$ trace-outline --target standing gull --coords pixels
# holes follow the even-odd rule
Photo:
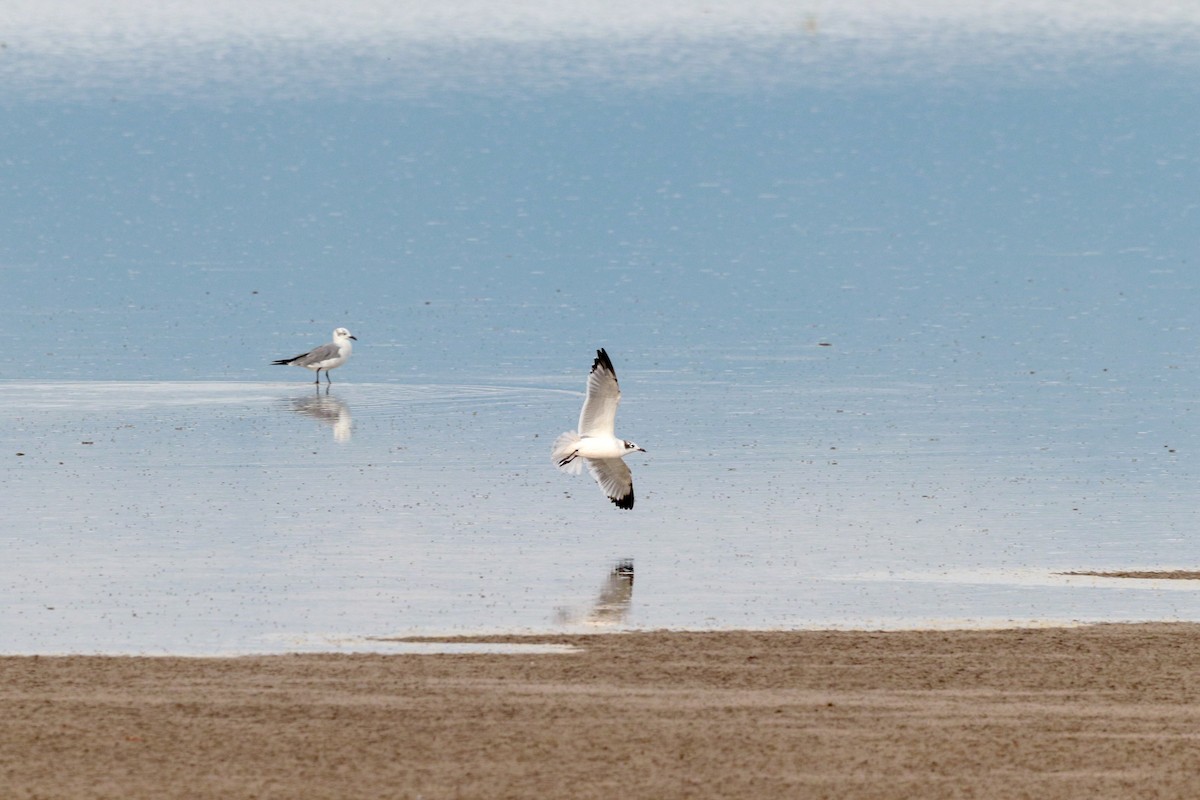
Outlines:
[[[587,460],[589,471],[606,495],[620,509],[632,509],[634,501],[631,471],[622,459],[634,451],[646,451],[634,443],[616,437],[614,433],[615,416],[621,396],[614,368],[605,349],[599,349],[588,378],[586,396],[580,416],[577,432],[565,432],[556,439],[552,449],[553,462],[561,469],[572,474],[580,474],[583,460]]]
[[[310,351],[291,358],[272,361],[273,365],[292,365],[306,368],[316,371],[315,383],[319,384],[321,370],[325,370],[327,382],[331,384],[329,376],[329,370],[341,366],[350,357],[352,350],[351,340],[358,341],[345,327],[339,327],[333,331],[333,342],[322,345]]]

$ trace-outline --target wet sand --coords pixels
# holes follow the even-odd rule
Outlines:
[[[209,659],[70,657],[0,658],[0,798],[638,798],[1200,797],[1200,625],[1147,624],[1035,630],[924,632],[644,633],[495,639],[578,645],[570,654],[286,656]]]

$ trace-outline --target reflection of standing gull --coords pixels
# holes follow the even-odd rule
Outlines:
[[[307,368],[315,371],[316,375],[315,383],[319,383],[321,369],[325,370],[327,382],[331,383],[328,371],[343,364],[351,355],[353,346],[351,340],[358,341],[345,327],[339,327],[333,331],[333,343],[322,345],[310,351],[291,358],[272,361],[273,365],[292,365]]]
[[[633,509],[634,495],[630,468],[623,461],[624,456],[636,451],[646,452],[635,443],[617,438],[615,434],[615,416],[621,395],[612,362],[604,349],[600,349],[590,371],[586,396],[579,420],[577,432],[562,433],[556,440],[552,448],[552,458],[559,468],[572,474],[580,474],[583,459],[587,459],[589,471],[612,502],[620,509]]]
[[[563,608],[558,610],[557,621],[562,624],[583,623],[598,626],[614,626],[624,622],[629,612],[632,596],[634,576],[634,563],[632,559],[622,559],[613,566],[598,597],[590,611],[585,615],[574,613],[569,609]]]
[[[339,442],[350,441],[352,417],[348,406],[341,400],[335,397],[327,395],[323,396],[318,395],[313,397],[299,398],[292,401],[292,410],[298,413],[323,422],[332,426],[335,440]]]

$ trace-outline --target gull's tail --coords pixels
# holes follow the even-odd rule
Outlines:
[[[560,469],[571,474],[580,474],[584,459],[577,455],[577,447],[581,437],[578,432],[563,432],[555,441],[552,450],[552,458],[556,466]]]

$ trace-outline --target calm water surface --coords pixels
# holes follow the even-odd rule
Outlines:
[[[999,16],[877,3],[863,16],[760,2],[705,18],[668,1],[609,17],[522,2],[502,15],[464,1],[455,17],[410,17],[361,0],[347,20],[236,9],[179,20],[136,1],[116,5],[117,36],[82,3],[72,25],[24,5],[0,62],[0,342],[0,493],[4,508],[0,652],[208,653],[391,648],[387,637],[420,634],[656,628],[895,627],[1200,618],[1196,582],[1067,577],[1061,571],[1200,567],[1197,315],[1200,104],[1195,93],[1200,14],[1169,3],[1106,17],[1075,6],[1010,3]],[[602,345],[612,354],[625,391],[617,431],[650,451],[631,458],[638,503],[628,514],[612,507],[589,478],[558,474],[547,457],[553,436],[575,425],[590,357]],[[329,390],[270,362],[323,342],[342,324],[360,340]]]

